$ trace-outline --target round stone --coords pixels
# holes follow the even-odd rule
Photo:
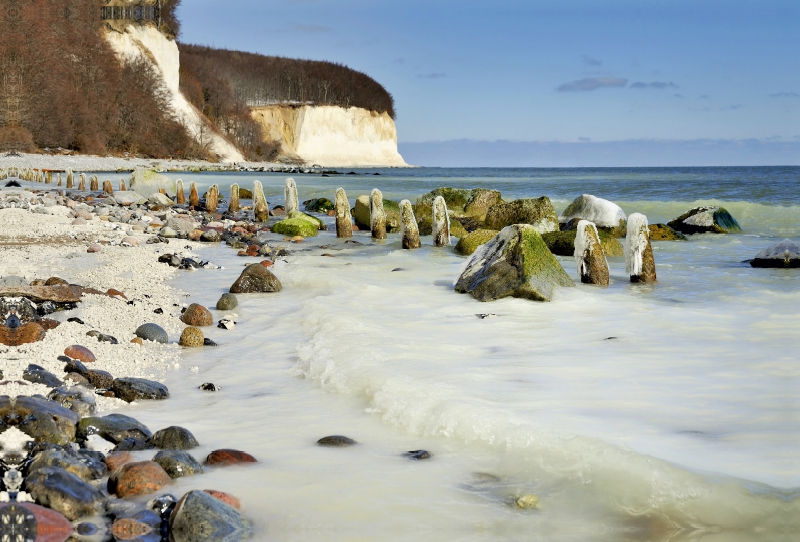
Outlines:
[[[156,454],[153,461],[159,464],[167,473],[172,479],[176,478],[195,475],[203,473],[202,467],[193,456],[187,452],[180,450],[162,450]]]
[[[172,426],[156,432],[150,440],[152,444],[161,449],[166,450],[188,450],[199,446],[198,442],[192,433],[188,430],[182,427],[176,426]]]
[[[324,437],[316,441],[318,445],[326,447],[347,447],[352,446],[357,444],[357,442],[349,437],[338,435],[333,435],[331,436]]]
[[[94,363],[96,359],[95,355],[87,348],[83,346],[79,345],[73,345],[68,347],[64,350],[64,354],[72,359],[76,359],[84,363]]]
[[[204,492],[236,509],[240,509],[241,507],[240,500],[236,497],[230,494],[223,492],[215,490],[209,489],[205,489]]]
[[[207,457],[206,464],[211,465],[226,465],[258,462],[253,456],[245,452],[231,449],[219,449],[211,452]]]
[[[152,461],[127,463],[113,473],[108,482],[108,491],[120,498],[128,498],[153,493],[171,483],[171,479],[160,465]]]
[[[216,305],[216,309],[225,311],[232,310],[238,306],[238,301],[235,295],[230,293],[224,293],[218,301]]]
[[[209,326],[213,324],[213,318],[209,310],[204,306],[197,304],[191,304],[183,314],[181,320],[188,325],[193,326]]]
[[[181,335],[179,342],[180,345],[186,347],[200,347],[204,345],[204,337],[203,333],[199,328],[190,326],[184,329]]]
[[[139,244],[138,240],[133,237],[129,236],[126,237],[121,240],[121,244],[124,246],[139,246]]]
[[[90,253],[97,253],[101,252],[102,248],[103,247],[99,244],[95,243],[88,245],[87,252]]]
[[[143,339],[164,344],[168,344],[168,336],[166,331],[161,327],[153,323],[147,323],[138,327],[134,335]]]
[[[514,504],[517,508],[522,509],[534,509],[538,507],[538,497],[531,495],[524,495],[515,499]]]

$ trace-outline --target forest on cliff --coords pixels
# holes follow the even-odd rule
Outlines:
[[[168,39],[178,38],[180,29],[176,13],[180,0],[3,0],[3,13],[0,19],[0,151],[27,151],[66,149],[99,155],[128,153],[137,156],[213,159],[206,146],[192,138],[170,109],[168,92],[153,64],[147,59],[120,61],[105,37],[105,32],[122,31],[128,24],[156,26]],[[181,92],[207,119],[210,127],[236,145],[249,160],[273,160],[280,145],[265,138],[259,125],[251,117],[250,106],[272,104],[304,104],[352,106],[395,115],[393,98],[379,83],[362,73],[332,62],[298,60],[181,44]]]

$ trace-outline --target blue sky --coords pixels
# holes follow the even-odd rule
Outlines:
[[[417,155],[428,165],[458,165],[459,160],[474,166],[474,141],[513,142],[507,146],[509,165],[547,165],[547,156],[533,156],[523,142],[575,144],[575,165],[593,165],[591,156],[619,157],[620,166],[631,153],[631,140],[644,140],[638,165],[677,165],[681,154],[659,155],[657,142],[665,140],[673,147],[703,141],[704,148],[731,147],[722,155],[708,149],[709,165],[800,162],[800,2],[785,0],[740,1],[734,0],[544,0],[538,1],[402,0],[182,0],[183,41],[284,56],[335,61],[367,73],[383,84],[396,97],[399,146],[411,163]],[[448,158],[417,154],[429,141],[448,142]],[[739,140],[758,140],[758,145],[737,145]]]

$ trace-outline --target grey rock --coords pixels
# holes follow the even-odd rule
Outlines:
[[[724,208],[720,207],[697,207],[690,210],[673,220],[668,222],[668,226],[684,234],[711,233],[724,234],[740,232],[742,231],[740,226],[733,216]]]
[[[317,441],[317,445],[325,447],[346,447],[356,445],[357,443],[356,441],[348,437],[339,435],[333,435],[331,436],[323,437]]]
[[[63,385],[63,382],[54,375],[40,366],[32,364],[29,364],[27,368],[23,372],[23,379],[30,382],[44,385],[51,388],[56,388]]]
[[[172,479],[186,476],[190,476],[203,473],[202,467],[196,459],[192,455],[185,451],[181,450],[162,450],[155,455],[153,461],[161,466]]]
[[[232,310],[238,306],[238,301],[235,295],[230,293],[224,293],[221,297],[216,304],[216,309],[225,311]]]
[[[500,230],[508,226],[516,224],[528,224],[533,226],[540,234],[559,230],[559,222],[552,204],[548,197],[532,198],[515,200],[509,203],[502,203],[494,205],[487,212],[485,223],[486,229]]]
[[[169,397],[169,392],[166,386],[160,383],[146,379],[136,378],[118,378],[113,381],[111,388],[115,395],[119,398],[129,402],[140,400],[162,400]]]
[[[20,430],[33,438],[38,442],[44,442],[61,445],[67,444],[75,440],[76,432],[76,425],[79,419],[78,414],[42,397],[30,396],[18,396],[15,401],[13,409],[14,419],[4,419],[3,423],[16,422]]]
[[[771,246],[757,254],[754,259],[750,261],[750,266],[758,268],[796,268],[800,267],[800,246],[786,238],[781,242]]]
[[[97,435],[115,444],[117,444],[127,438],[135,438],[143,440],[147,440],[152,437],[151,431],[143,424],[134,418],[120,414],[112,414],[102,417],[87,417],[80,420],[77,427],[77,437],[83,441],[90,435]]]
[[[51,467],[57,467],[68,471],[85,481],[97,480],[103,477],[106,472],[105,464],[90,457],[85,455],[80,455],[70,447],[54,447],[40,452],[29,465],[28,470],[29,474],[41,469]]]
[[[252,523],[234,508],[203,491],[195,490],[189,492],[179,501],[172,514],[169,521],[171,535],[175,542],[241,542],[251,537],[252,533]]]
[[[82,416],[90,416],[94,414],[96,410],[96,402],[94,398],[94,394],[88,389],[82,386],[74,386],[71,388],[60,387],[53,390],[47,395],[47,398],[74,412]]]
[[[188,450],[199,446],[199,443],[190,431],[182,427],[176,426],[173,426],[157,431],[150,440],[151,443],[158,448],[165,450]]]
[[[153,323],[147,323],[138,327],[135,332],[135,335],[143,339],[164,344],[168,344],[168,333],[160,326]]]
[[[200,240],[202,242],[214,243],[222,241],[222,235],[216,230],[212,229],[206,231],[201,235]]]
[[[62,468],[56,467],[45,467],[35,471],[26,478],[25,489],[35,499],[38,504],[51,508],[73,521],[85,516],[95,515],[101,511],[104,499],[102,494],[99,490],[76,475]]]
[[[161,236],[168,239],[175,238],[178,236],[178,232],[174,229],[168,226],[165,226],[161,228],[160,233]]]
[[[128,186],[132,191],[136,191],[144,197],[148,197],[152,194],[157,193],[163,188],[169,194],[176,194],[176,181],[159,173],[153,169],[137,169],[131,175]]]

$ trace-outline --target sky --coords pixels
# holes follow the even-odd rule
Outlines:
[[[507,166],[597,165],[800,165],[800,1],[792,0],[306,0],[183,0],[179,15],[183,24],[181,41],[273,55],[338,62],[372,76],[392,93],[396,101],[399,148],[408,163],[448,166],[498,165],[498,151]]]

